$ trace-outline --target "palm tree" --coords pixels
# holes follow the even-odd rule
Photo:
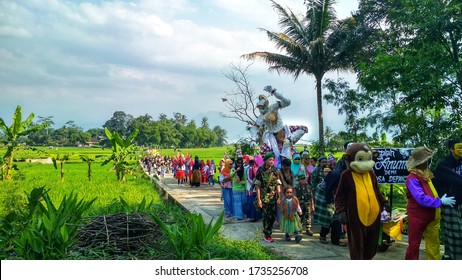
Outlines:
[[[274,42],[277,48],[286,54],[259,51],[243,55],[243,57],[249,60],[261,59],[269,65],[269,71],[275,71],[279,74],[286,73],[293,75],[295,80],[303,73],[314,76],[316,80],[316,89],[319,132],[320,153],[324,155],[324,132],[322,98],[322,80],[324,75],[330,71],[346,70],[351,68],[343,52],[333,40],[337,40],[329,37],[340,27],[340,23],[336,18],[334,7],[333,9],[334,0],[306,0],[307,12],[305,17],[298,16],[289,9],[285,9],[274,1],[272,1],[273,5],[279,16],[279,22],[282,32],[274,32],[261,28],[260,30],[265,31],[270,41]]]
[[[3,158],[7,160],[7,169],[5,178],[7,181],[11,180],[12,176],[13,163],[14,155],[18,147],[19,142],[18,141],[21,136],[26,136],[32,133],[40,130],[49,126],[49,123],[45,123],[37,125],[35,125],[32,123],[34,116],[32,112],[26,120],[22,121],[22,108],[18,105],[15,111],[13,118],[13,122],[10,127],[7,126],[2,118],[0,118],[0,129],[5,133],[6,137],[5,144],[7,148],[7,151]]]
[[[202,117],[201,122],[201,127],[206,128],[208,128],[209,124],[208,123],[208,117]]]

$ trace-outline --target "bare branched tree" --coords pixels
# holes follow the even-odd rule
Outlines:
[[[255,125],[258,115],[258,111],[256,104],[258,101],[258,95],[256,95],[255,90],[251,87],[250,78],[247,72],[250,67],[253,63],[246,66],[231,63],[229,67],[230,71],[227,73],[223,73],[225,77],[232,81],[235,85],[235,88],[230,92],[225,92],[226,96],[221,98],[229,110],[229,113],[219,113],[223,117],[236,119],[246,124],[248,128]],[[258,139],[252,139],[261,145],[263,130],[261,126],[258,133]]]

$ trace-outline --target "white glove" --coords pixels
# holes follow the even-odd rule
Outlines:
[[[264,91],[266,91],[270,93],[273,91],[271,90],[273,90],[271,85],[268,85],[264,87]]]
[[[442,205],[453,207],[456,202],[456,201],[453,196],[451,197],[447,197],[447,194],[444,194],[440,199],[442,203]]]

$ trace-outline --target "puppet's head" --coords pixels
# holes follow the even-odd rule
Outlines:
[[[269,105],[269,102],[266,96],[264,95],[259,95],[257,104],[257,108],[258,108],[261,114],[263,114],[267,113]]]
[[[372,149],[365,144],[361,143],[355,143],[349,146],[344,155],[343,158],[346,161],[348,169],[352,170],[353,172],[362,173],[366,173],[373,169],[375,163],[372,159]]]

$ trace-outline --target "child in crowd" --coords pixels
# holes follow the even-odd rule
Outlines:
[[[285,232],[285,238],[287,241],[291,241],[290,233],[294,233],[296,243],[298,243],[302,240],[302,236],[298,233],[302,230],[302,226],[299,215],[302,215],[302,211],[298,199],[294,195],[294,190],[292,186],[286,186],[283,193],[285,197],[282,199],[281,206],[282,219],[280,225],[281,223],[281,230]]]

